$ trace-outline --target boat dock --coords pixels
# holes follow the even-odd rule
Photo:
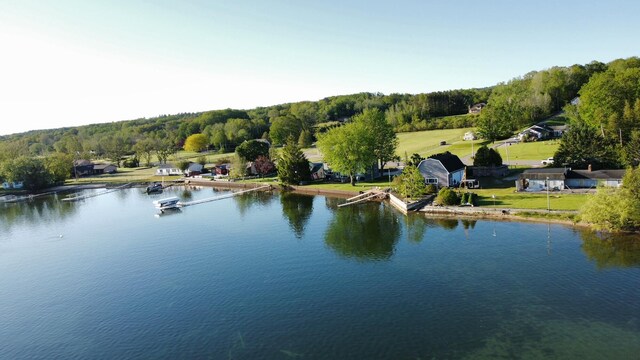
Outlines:
[[[197,200],[186,202],[178,202],[178,207],[185,207],[205,203],[225,199],[230,198],[234,196],[250,192],[260,190],[267,190],[272,188],[271,184],[259,187],[245,190],[219,196],[213,197]]]
[[[372,189],[355,196],[347,199],[346,203],[339,204],[338,207],[343,207],[360,203],[373,199],[380,199],[378,200],[386,199],[388,195],[387,191],[379,189]]]
[[[93,194],[81,195],[77,196],[73,196],[62,199],[62,201],[77,201],[102,195],[122,189],[131,186],[131,182],[123,185],[114,188],[105,190],[105,191]]]

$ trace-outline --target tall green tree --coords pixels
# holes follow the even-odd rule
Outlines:
[[[165,138],[166,139],[155,139],[154,142],[155,152],[159,162],[166,164],[168,158],[171,154],[175,152],[174,147],[170,140]]]
[[[554,156],[554,164],[561,166],[566,166],[578,169],[585,169],[591,164],[594,169],[601,168],[619,168],[621,157],[616,142],[609,138],[603,138],[597,130],[585,124],[575,123],[570,128],[563,136],[559,147]]]
[[[318,147],[322,153],[325,160],[333,170],[350,176],[351,184],[355,187],[355,175],[361,172],[365,172],[377,159],[374,151],[373,134],[371,134],[370,129],[363,121],[355,121],[338,128],[334,128],[321,135],[317,143]]]
[[[354,117],[353,122],[358,123],[362,123],[363,127],[369,132],[369,139],[372,143],[372,151],[379,164],[379,169],[382,170],[387,162],[394,159],[398,144],[398,139],[393,127],[386,119],[384,113],[375,108],[366,109],[360,114]]]
[[[289,136],[293,136],[296,139],[298,139],[302,130],[302,125],[301,121],[292,116],[289,115],[285,116],[279,116],[273,119],[270,129],[269,135],[272,140],[274,145],[278,145],[282,144],[286,141]]]
[[[116,134],[117,135],[112,135],[102,139],[101,143],[104,149],[106,155],[111,161],[116,163],[119,168],[123,156],[129,151],[129,147],[127,142],[123,136]]]
[[[216,147],[221,150],[225,148],[226,147],[227,139],[224,128],[224,124],[214,124],[210,130],[211,134],[211,143]]]
[[[263,141],[257,140],[250,140],[244,142],[237,147],[236,148],[236,153],[243,158],[249,161],[253,161],[260,156],[268,157],[270,148],[269,144]]]
[[[625,116],[625,106],[633,107],[636,102],[640,97],[640,63],[636,57],[617,61],[604,72],[593,75],[588,82],[580,91],[580,104],[578,108],[580,118],[592,127],[605,129],[607,136],[618,137],[621,129],[623,137],[630,136],[628,125],[623,125],[622,121]],[[630,125],[636,128],[640,127],[637,123]]]
[[[500,154],[496,150],[492,148],[488,148],[486,145],[482,145],[475,154],[473,164],[475,166],[498,166],[502,165],[502,159]]]
[[[151,166],[151,159],[154,152],[155,146],[155,141],[151,138],[144,138],[135,143],[133,149],[141,160],[142,159],[145,162],[145,166]]]
[[[303,181],[306,181],[310,179],[310,167],[308,159],[305,156],[298,145],[296,139],[292,136],[290,136],[283,147],[277,162],[277,171],[279,180],[284,184],[289,185],[298,184]]]
[[[56,184],[60,184],[70,177],[73,164],[73,156],[69,154],[55,153],[45,157],[44,162],[45,168],[49,174],[52,183]]]

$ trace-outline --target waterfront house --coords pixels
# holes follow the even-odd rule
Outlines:
[[[227,164],[218,164],[220,165],[215,165],[213,172],[217,175],[228,175],[229,171],[229,168]]]
[[[195,163],[191,162],[185,171],[185,175],[190,177],[191,176],[199,175],[203,172],[204,166],[198,163]]]
[[[72,177],[79,176],[85,176],[92,175],[93,173],[94,165],[91,161],[82,159],[80,160],[74,160],[72,169],[71,170],[71,175]]]
[[[516,182],[516,191],[529,191],[534,192],[548,190],[559,190],[564,189],[568,171],[568,168],[537,168],[533,169],[527,169],[522,172]]]
[[[621,186],[625,171],[624,169],[619,169],[611,170],[613,169],[592,170],[590,165],[587,170],[573,170],[569,171],[567,178],[565,181],[565,186],[570,189],[579,188],[594,188],[599,186],[614,187],[616,188]]]
[[[310,171],[311,179],[314,180],[324,180],[326,176],[323,163],[310,163]]]
[[[93,175],[106,174],[113,174],[117,172],[117,168],[115,165],[111,164],[93,164],[93,168],[92,173]]]
[[[419,163],[418,168],[424,179],[426,184],[433,184],[439,187],[447,187],[458,186],[462,180],[465,169],[465,166],[459,158],[459,157],[448,152],[433,155]]]
[[[592,170],[590,166],[587,170],[573,170],[569,168],[544,168],[528,169],[521,173],[516,183],[516,191],[529,191],[533,192],[538,191],[554,190],[573,189],[583,189],[596,188],[597,186],[620,187],[626,170],[607,169],[599,170]]]
[[[156,171],[155,175],[160,176],[179,176],[183,175],[182,171],[178,168],[170,164],[160,164],[157,170]]]

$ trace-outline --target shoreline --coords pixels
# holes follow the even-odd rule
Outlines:
[[[451,217],[469,219],[482,219],[506,221],[521,221],[543,223],[551,223],[586,228],[591,228],[589,224],[579,223],[568,220],[520,216],[516,214],[523,212],[530,212],[547,213],[547,210],[527,209],[511,209],[476,207],[457,207],[425,206],[420,209],[411,213],[420,214],[427,217],[431,216],[436,217]],[[346,198],[360,194],[360,191],[332,190],[328,190],[298,186],[290,186],[291,191],[296,193],[312,195],[320,195],[332,197]],[[242,188],[246,189],[264,186],[264,184],[254,183],[248,183],[226,182],[196,179],[189,179],[184,185],[196,185],[227,188],[234,189]],[[554,210],[550,213],[560,214],[567,213],[575,214],[577,211],[567,211]],[[272,185],[272,190],[279,191],[285,191],[280,187]]]
[[[591,228],[590,224],[578,223],[573,221],[560,219],[537,217],[519,216],[518,213],[526,212],[547,213],[547,210],[529,209],[493,208],[481,207],[455,207],[433,206],[428,205],[412,212],[427,217],[445,217],[461,219],[481,219],[505,221],[520,221],[544,223],[552,223],[584,228]],[[170,183],[177,185],[189,185],[213,187],[232,189],[250,189],[268,185],[261,183],[216,181],[207,179],[195,178],[185,178],[178,180],[174,180]],[[277,185],[267,184],[271,186],[271,191],[291,191],[297,193],[311,195],[320,195],[339,198],[348,198],[360,194],[361,190],[350,191],[346,190],[329,190],[299,186],[290,186],[288,190]],[[42,194],[74,191],[79,190],[115,187],[122,184],[109,183],[95,184],[62,185],[47,189]],[[148,181],[131,182],[131,187],[137,187],[144,186]],[[577,211],[564,211],[554,210],[549,213],[561,214],[566,213],[575,214]]]

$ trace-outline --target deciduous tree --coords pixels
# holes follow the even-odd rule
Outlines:
[[[368,168],[374,164],[377,159],[374,149],[373,136],[364,122],[360,121],[356,121],[340,127],[331,129],[321,136],[316,144],[321,151],[325,160],[333,170],[350,176],[351,184],[355,187],[355,175],[360,172],[365,172]]]
[[[191,135],[186,138],[184,146],[184,150],[189,151],[198,152],[202,151],[206,149],[208,144],[208,139],[204,134],[198,133],[200,134],[195,134]]]
[[[402,174],[398,176],[393,180],[398,192],[404,197],[415,199],[419,198],[426,193],[426,186],[424,178],[416,166],[410,165],[404,167]]]
[[[263,141],[257,140],[248,140],[236,147],[236,153],[240,156],[249,161],[253,161],[261,156],[269,157],[269,149],[270,147],[268,143]]]

